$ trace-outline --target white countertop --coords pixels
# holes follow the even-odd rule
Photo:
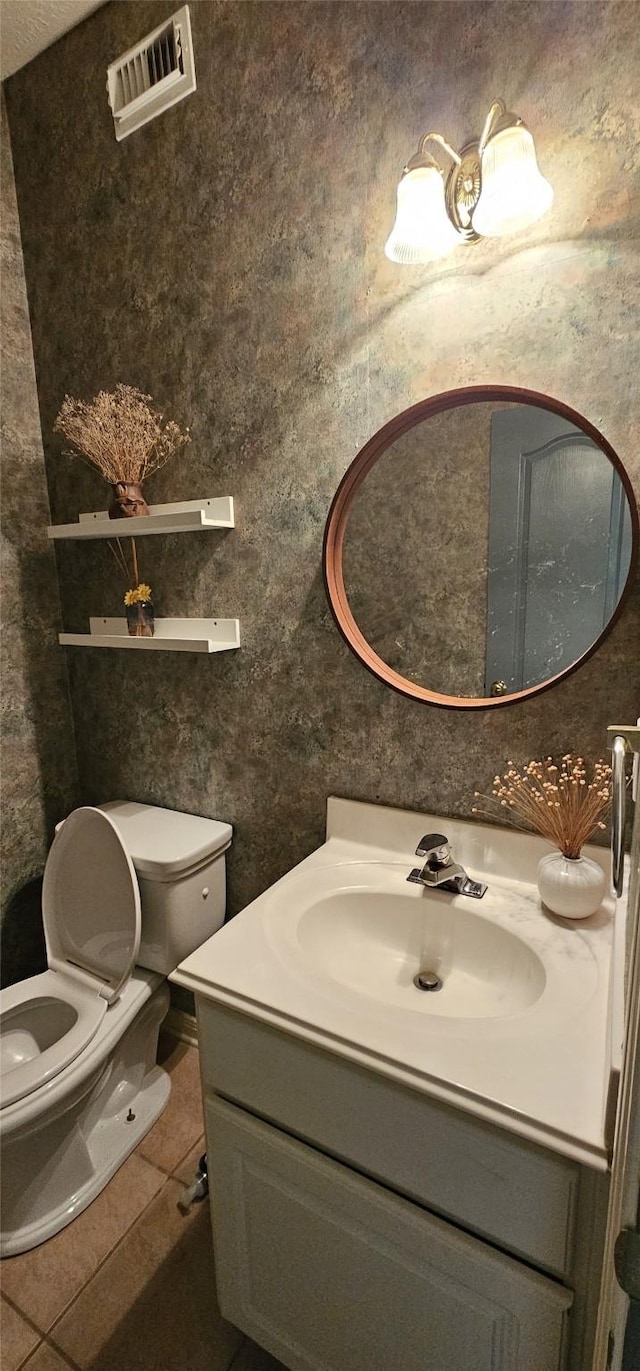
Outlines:
[[[608,897],[596,915],[579,922],[557,918],[542,908],[535,881],[537,862],[550,846],[542,839],[480,824],[416,814],[357,802],[329,799],[326,842],[187,958],[170,979],[194,992],[266,1022],[599,1170],[607,1169],[623,1032],[622,999],[624,941],[624,901],[616,903]],[[420,900],[422,888],[405,884],[419,838],[431,829],[448,834],[454,857],[474,879],[485,880],[489,888],[483,902],[444,894],[453,920],[459,907],[469,907],[520,937],[543,962],[546,978],[544,993],[525,1010],[504,1016],[455,1018],[434,1012],[416,990],[406,1002],[377,998],[375,987],[331,978],[310,956],[297,935],[301,909],[334,889],[393,888]],[[585,852],[608,867],[606,849],[588,848]]]

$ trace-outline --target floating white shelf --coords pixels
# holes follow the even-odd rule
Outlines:
[[[149,516],[134,518],[109,519],[106,512],[80,513],[78,523],[49,526],[47,530],[49,539],[88,539],[149,536],[153,534],[186,532],[210,529],[235,527],[233,497],[214,497],[199,500],[151,506]]]
[[[118,648],[139,651],[170,651],[212,653],[237,649],[240,644],[239,620],[235,619],[188,619],[168,618],[155,620],[155,635],[151,637],[133,637],[128,635],[126,619],[91,617],[89,634],[59,633],[59,642],[64,645],[97,648]]]

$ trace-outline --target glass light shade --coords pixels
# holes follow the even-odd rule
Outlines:
[[[480,198],[472,216],[473,229],[480,235],[486,237],[506,235],[523,229],[541,217],[553,202],[553,188],[539,171],[532,134],[523,125],[503,130],[490,139],[482,155],[482,188]]]
[[[425,263],[445,256],[458,241],[458,235],[446,212],[442,175],[436,168],[427,166],[417,168],[406,173],[399,183],[397,193],[397,210],[395,223],[385,246],[385,254],[392,261],[407,265]]]

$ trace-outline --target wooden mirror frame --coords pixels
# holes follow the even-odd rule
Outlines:
[[[384,683],[404,695],[439,707],[453,709],[490,709],[522,702],[550,688],[573,673],[596,652],[621,614],[632,587],[638,557],[639,529],[638,509],[632,485],[623,464],[609,443],[595,427],[569,406],[544,394],[524,388],[494,385],[484,385],[447,391],[422,401],[395,416],[365,444],[347,470],[332,501],[325,529],[323,548],[323,569],[326,593],[337,627],[350,648],[368,670]],[[475,403],[493,401],[531,404],[550,411],[571,422],[596,443],[609,459],[619,476],[627,497],[631,513],[632,541],[629,571],[621,596],[609,621],[595,642],[573,663],[545,681],[504,696],[475,698],[451,696],[422,687],[402,676],[380,658],[362,634],[352,614],[345,589],[343,569],[343,544],[351,506],[367,474],[391,444],[413,427],[436,414]]]

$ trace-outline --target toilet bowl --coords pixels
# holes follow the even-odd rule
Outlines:
[[[225,853],[233,836],[229,824],[126,801],[75,810],[59,827],[45,866],[42,904],[48,971],[0,991],[0,1138],[1,1158],[0,1256],[11,1256],[35,1246],[61,1229],[92,1201],[162,1112],[170,1092],[169,1077],[156,1063],[158,1029],[170,1002],[165,976],[223,924],[225,908]]]

